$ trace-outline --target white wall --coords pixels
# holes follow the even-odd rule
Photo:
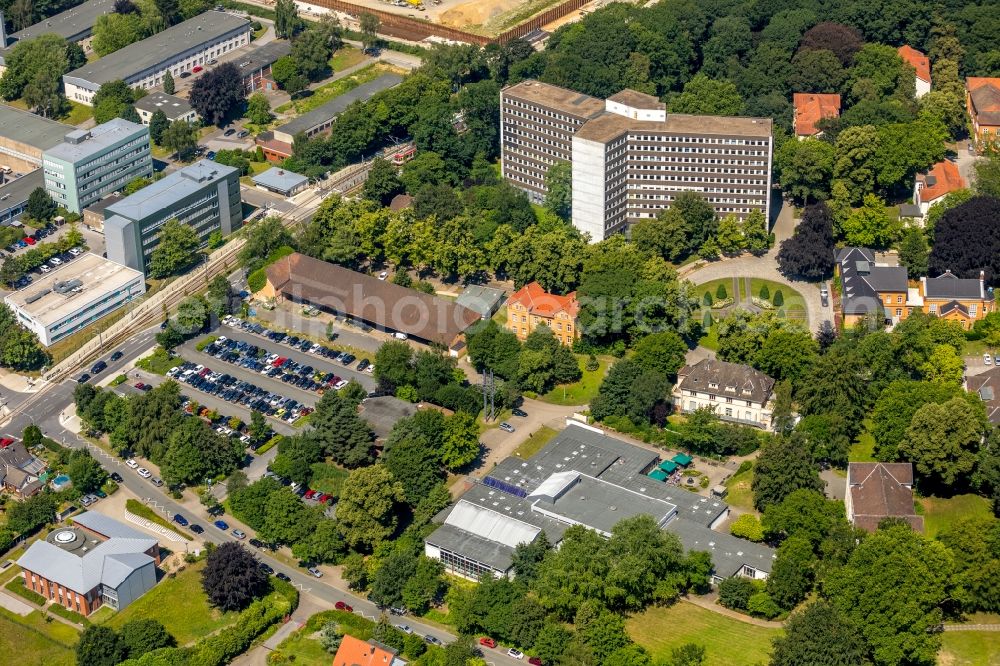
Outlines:
[[[606,144],[576,137],[572,141],[572,223],[579,230],[590,235],[591,242],[599,242],[605,238],[605,215],[606,193],[605,171],[606,159]]]

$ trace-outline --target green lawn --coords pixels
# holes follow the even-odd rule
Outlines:
[[[1000,666],[1000,632],[988,632],[963,631],[959,632],[943,632],[942,637],[942,648],[938,656],[938,663],[942,666]]]
[[[356,65],[364,60],[366,56],[361,50],[350,46],[346,46],[337,50],[329,62],[331,69],[336,73],[344,70]]]
[[[162,347],[158,347],[151,355],[140,359],[136,362],[136,366],[140,368],[156,374],[165,375],[167,371],[181,362],[176,358],[169,355]]]
[[[925,534],[932,539],[940,532],[959,519],[976,516],[985,517],[991,515],[989,501],[983,497],[971,494],[966,494],[948,498],[926,497],[917,499],[917,512],[924,516]]]
[[[78,638],[78,632],[71,627],[57,620],[46,622],[42,613],[36,610],[24,617],[10,613],[4,609],[0,609],[0,653],[8,656],[13,661],[16,654],[16,662],[21,666],[73,666],[76,662],[73,647]]]
[[[326,666],[332,662],[332,656],[323,649],[318,639],[310,637],[320,631],[327,622],[336,622],[344,633],[363,640],[371,638],[374,625],[373,621],[342,611],[331,610],[318,613],[310,617],[305,625],[280,643],[275,652],[283,658],[275,663],[291,662],[297,665],[314,666]]]
[[[612,361],[611,356],[598,356],[599,368],[595,371],[588,371],[585,367],[588,359],[587,355],[577,355],[578,361],[583,374],[582,378],[577,382],[570,384],[556,386],[553,390],[538,399],[553,404],[567,406],[589,404],[593,398],[597,395],[598,389]]]
[[[723,285],[726,291],[726,298],[734,299],[736,295],[733,290],[733,281],[731,277],[727,277],[710,281],[696,286],[695,293],[698,299],[699,303],[703,303],[704,293],[710,293],[714,301],[722,300],[717,295],[718,286]],[[741,291],[743,290],[743,282],[742,279],[739,283]]]
[[[712,325],[703,337],[699,339],[698,344],[713,351],[718,351],[719,347],[718,331],[717,327]]]
[[[627,633],[639,644],[646,648],[657,660],[669,659],[671,650],[687,643],[702,644],[706,649],[705,666],[753,666],[767,662],[770,654],[771,640],[780,631],[755,626],[702,608],[689,603],[679,602],[669,607],[654,607],[629,619],[626,624]]]
[[[751,489],[753,470],[751,468],[743,472],[736,474],[729,479],[724,484],[728,490],[725,501],[732,506],[743,509],[747,511],[754,511],[753,500]]]
[[[211,607],[201,585],[201,572],[205,565],[203,560],[186,568],[173,578],[165,577],[150,591],[110,619],[106,624],[119,630],[128,620],[140,618],[156,618],[176,638],[179,645],[186,645],[208,635],[233,621],[239,613],[222,613]]]
[[[92,118],[93,116],[93,108],[85,105],[70,101],[71,108],[67,115],[59,120],[70,125],[78,125]]]
[[[347,92],[358,86],[373,80],[384,72],[385,68],[374,64],[359,70],[353,74],[316,88],[309,96],[300,98],[282,105],[274,109],[274,113],[283,113],[293,110],[299,115],[306,113]]]
[[[849,462],[875,462],[874,454],[875,442],[874,438],[869,432],[862,432],[849,449]]]
[[[543,426],[535,432],[514,451],[514,455],[526,459],[531,457],[535,454],[557,434],[557,431],[547,426]]]

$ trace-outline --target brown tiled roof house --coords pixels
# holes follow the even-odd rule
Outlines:
[[[853,524],[869,532],[876,531],[880,522],[887,517],[899,518],[909,523],[914,531],[923,532],[923,518],[915,513],[912,490],[913,480],[912,463],[903,463],[860,462],[849,464],[845,502],[848,520]]]
[[[306,303],[369,323],[377,328],[404,333],[420,340],[454,348],[467,328],[481,319],[479,313],[449,301],[298,253],[294,253],[277,261],[266,268],[267,283],[260,293],[266,298],[286,298],[296,302]]]
[[[817,125],[821,119],[839,117],[841,108],[841,99],[839,94],[827,93],[793,93],[794,119],[793,123],[796,136],[802,138],[819,135],[821,131]]]

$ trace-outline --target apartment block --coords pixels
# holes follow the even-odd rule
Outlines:
[[[704,197],[720,216],[734,214],[741,220],[756,210],[769,217],[772,161],[772,120],[765,118],[740,118],[670,114],[656,97],[626,89],[604,101],[537,81],[526,81],[501,91],[501,143],[504,177],[538,203],[546,197],[545,174],[552,165],[563,160],[572,164],[573,224],[595,242],[624,231],[640,219],[657,217],[683,191],[693,191]]]
[[[168,220],[175,219],[194,228],[202,242],[206,243],[212,232],[219,231],[225,236],[240,228],[243,221],[238,169],[206,160],[202,160],[175,172],[127,197],[110,205],[105,209],[104,232],[107,245],[107,255],[110,260],[146,273],[151,255],[159,243],[159,230]]]
[[[43,163],[46,190],[57,204],[77,214],[110,193],[120,190],[134,178],[152,176],[152,165],[149,130],[146,126],[117,118],[88,130],[74,130],[66,134],[62,142],[43,152]]]

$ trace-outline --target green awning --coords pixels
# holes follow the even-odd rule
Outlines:
[[[693,458],[687,454],[679,453],[672,458],[672,461],[683,467],[685,467],[692,462]]]
[[[659,465],[659,469],[667,473],[673,473],[677,469],[678,465],[671,461],[664,461]]]
[[[668,476],[666,473],[659,469],[651,471],[649,475],[650,477],[659,481],[664,482],[667,480]]]

